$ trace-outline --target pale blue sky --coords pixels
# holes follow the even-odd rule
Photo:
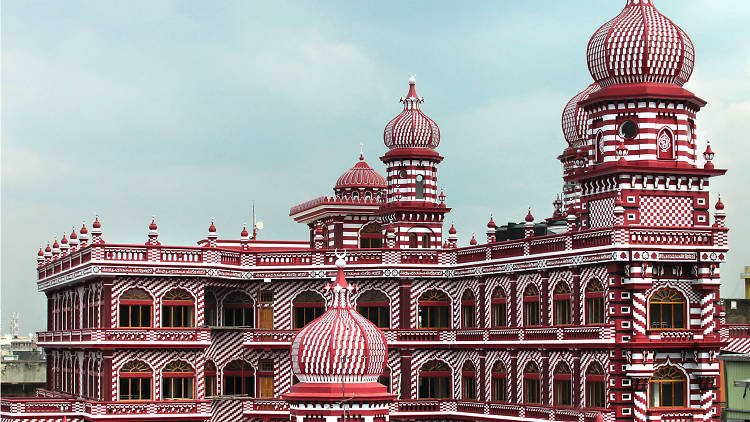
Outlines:
[[[266,225],[262,238],[307,239],[305,229],[287,217],[290,205],[330,192],[337,177],[355,162],[362,141],[368,162],[382,172],[382,127],[402,109],[397,99],[407,92],[407,73],[416,73],[418,93],[427,99],[422,109],[440,125],[442,136],[439,184],[445,188],[462,244],[476,231],[481,239],[490,211],[498,222],[522,219],[529,204],[538,218],[551,214],[551,202],[561,189],[560,166],[556,158],[564,146],[559,121],[565,102],[591,82],[585,60],[586,44],[593,31],[620,11],[625,0],[599,1],[533,1],[461,2],[206,2],[2,1],[2,332],[7,332],[10,312],[20,311],[22,332],[44,328],[45,296],[35,290],[35,259],[38,248],[99,212],[106,241],[144,243],[151,214],[157,215],[162,244],[191,244],[204,235],[213,215],[221,236],[237,237],[255,198],[259,215]],[[699,142],[711,139],[718,167],[730,168],[728,175],[715,181],[711,191],[722,192],[731,229],[729,262],[722,267],[725,297],[742,294],[738,274],[749,261],[750,224],[742,210],[749,210],[746,131],[750,115],[750,5],[744,0],[658,0],[655,5],[690,35],[698,51],[695,71],[687,88],[709,102],[697,119]]]

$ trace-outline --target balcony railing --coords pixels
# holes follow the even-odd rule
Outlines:
[[[65,399],[45,397],[35,397],[33,398],[5,398],[0,401],[0,410],[3,416],[3,421],[7,417],[14,419],[36,414],[55,415],[60,419],[64,416],[70,417],[83,415],[89,418],[93,415],[98,419],[117,419],[131,415],[147,415],[152,418],[161,416],[179,420],[207,420],[210,416],[210,402],[205,400],[156,401],[134,402],[111,402],[93,401],[82,399]]]
[[[38,343],[42,346],[52,343],[96,342],[101,345],[106,345],[135,342],[140,343],[168,344],[172,347],[194,347],[208,344],[210,340],[210,331],[206,328],[92,328],[88,329],[57,331],[44,331],[38,333]]]

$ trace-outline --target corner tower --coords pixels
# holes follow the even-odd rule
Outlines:
[[[384,132],[384,144],[390,149],[381,159],[387,168],[387,191],[385,203],[381,209],[384,222],[392,224],[396,232],[397,248],[439,248],[442,244],[442,226],[445,214],[451,210],[444,205],[445,196],[437,190],[437,166],[444,159],[434,150],[440,144],[440,131],[438,125],[419,108],[425,99],[418,96],[415,87],[416,81],[413,75],[409,80],[409,90],[407,96],[400,99],[404,106],[403,111],[386,125]]]

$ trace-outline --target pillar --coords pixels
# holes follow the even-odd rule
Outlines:
[[[477,310],[476,314],[477,320],[477,328],[484,328],[489,325],[486,323],[487,319],[486,310],[486,277],[479,277],[477,281],[478,281],[478,291]]]
[[[407,329],[411,328],[411,288],[412,280],[401,278],[399,281],[399,329]]]
[[[409,349],[399,349],[401,372],[401,383],[400,400],[406,400],[415,399],[412,396],[412,378],[411,367],[413,350]]]

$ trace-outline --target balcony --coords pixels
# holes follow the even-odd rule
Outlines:
[[[205,400],[175,401],[114,402],[91,401],[83,399],[66,399],[42,397],[32,398],[4,398],[0,403],[0,410],[3,420],[25,420],[34,419],[36,414],[45,419],[53,416],[58,419],[65,417],[70,419],[83,417],[87,420],[94,418],[98,420],[121,420],[125,418],[131,419],[137,415],[146,415],[151,419],[158,419],[167,418],[171,420],[208,420],[211,416],[210,402]]]
[[[79,346],[107,348],[120,346],[127,347],[135,346],[144,348],[157,347],[190,348],[210,346],[210,332],[208,328],[93,328],[89,329],[58,331],[46,331],[38,333],[38,344],[42,347],[72,347]]]

